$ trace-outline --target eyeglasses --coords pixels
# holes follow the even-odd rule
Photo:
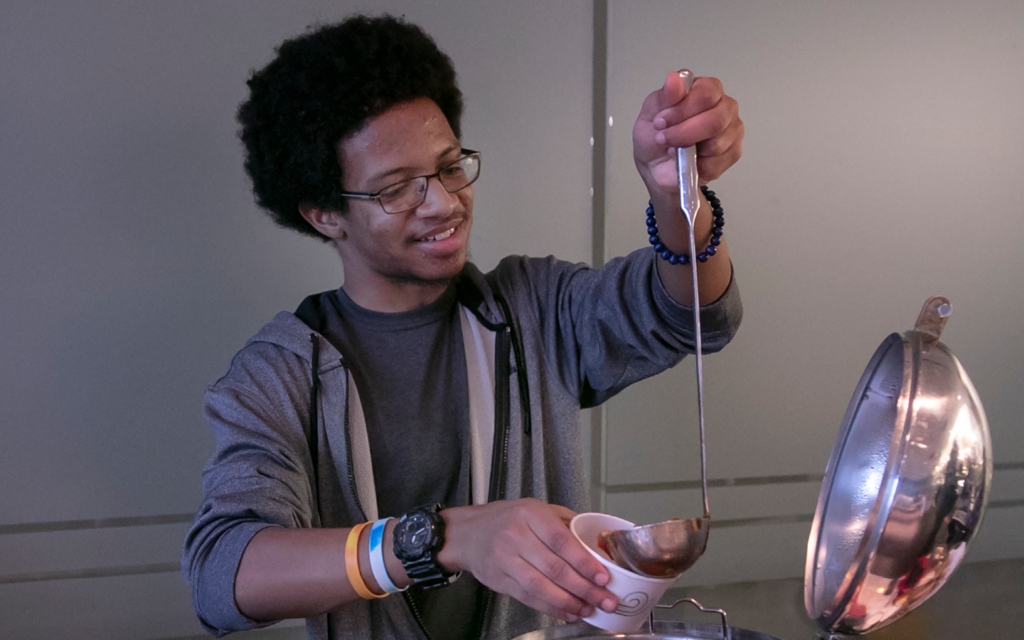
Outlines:
[[[451,194],[469,186],[478,179],[480,172],[480,152],[462,149],[463,156],[454,162],[445,166],[433,174],[420,176],[391,185],[376,193],[343,192],[341,195],[352,198],[368,200],[377,199],[386,213],[393,214],[401,213],[418,207],[425,201],[431,178],[437,177],[442,186]]]

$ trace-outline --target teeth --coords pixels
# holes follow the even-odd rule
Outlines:
[[[425,238],[422,241],[426,242],[443,240],[449,237],[453,234],[455,229],[453,228],[431,237]]]

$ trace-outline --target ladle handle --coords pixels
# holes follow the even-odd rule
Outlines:
[[[685,148],[677,147],[677,172],[680,202],[680,206],[688,221],[688,237],[693,298],[696,369],[698,396],[698,403],[703,513],[705,520],[710,518],[706,475],[706,457],[703,392],[702,337],[697,269],[697,257],[694,226],[700,204],[699,176],[697,172],[696,153],[695,145]],[[694,79],[693,72],[682,68],[678,73],[683,80],[686,93],[691,89]]]
[[[700,205],[700,192],[698,178],[695,146],[677,148],[677,166],[681,207],[689,222],[692,226]],[[686,69],[682,69],[677,72],[683,80],[686,93],[688,94],[692,86],[694,79],[693,73]]]

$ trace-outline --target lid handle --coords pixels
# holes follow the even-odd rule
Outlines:
[[[951,314],[951,303],[945,296],[932,296],[925,303],[915,324],[914,329],[923,335],[923,340],[926,346],[930,347],[939,340],[948,318]]]
[[[663,609],[671,609],[683,602],[687,602],[693,605],[702,612],[709,613],[716,613],[720,615],[722,623],[722,640],[731,640],[731,629],[728,624],[726,611],[720,609],[704,608],[698,601],[693,598],[683,598],[677,600],[670,605],[656,604],[654,608]],[[648,621],[648,630],[653,636],[654,632],[654,611],[652,608]]]

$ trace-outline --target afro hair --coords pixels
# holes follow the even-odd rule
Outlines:
[[[248,79],[249,97],[239,108],[237,116],[245,152],[245,170],[250,178],[257,204],[268,212],[278,225],[327,241],[300,215],[299,204],[307,204],[325,210],[347,213],[347,201],[342,195],[342,171],[338,156],[339,141],[361,129],[366,120],[383,113],[395,105],[423,97],[433,100],[445,115],[455,135],[461,139],[462,98],[452,61],[421,28],[393,16],[370,17],[359,15],[334,25],[323,26],[279,45],[275,59]]]

